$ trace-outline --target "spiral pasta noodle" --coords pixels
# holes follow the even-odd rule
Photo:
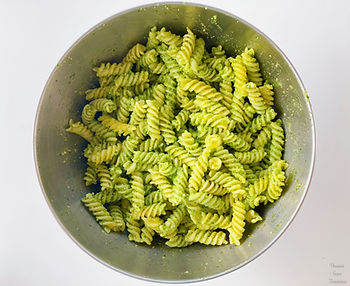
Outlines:
[[[259,86],[259,90],[267,106],[273,106],[274,104],[274,94],[273,87],[272,85],[265,82],[263,86]]]
[[[124,221],[121,209],[118,205],[111,205],[109,209],[110,214],[113,219],[113,221],[118,225],[115,227],[115,231],[124,231],[125,227],[125,221]]]
[[[178,205],[184,200],[186,196],[186,192],[188,185],[188,170],[186,166],[184,164],[183,168],[179,168],[176,173],[176,175],[173,181],[173,184],[172,193],[167,200],[174,205]]]
[[[92,162],[97,165],[101,164],[101,163],[110,161],[110,160],[120,152],[121,148],[121,144],[120,143],[116,145],[111,145],[106,148],[102,148],[101,150],[100,146],[96,146],[92,152],[88,157],[88,160]]]
[[[182,37],[178,35],[176,35],[168,31],[167,32],[165,28],[162,28],[156,37],[159,41],[163,42],[168,45],[170,46],[171,45],[179,47],[182,43]]]
[[[183,78],[182,78],[179,83],[179,84],[183,90],[187,91],[194,92],[198,95],[199,98],[209,99],[215,101],[220,101],[223,97],[221,93],[220,93],[214,88],[209,85],[208,85],[201,81],[193,79]]]
[[[259,64],[255,58],[255,50],[246,48],[244,52],[242,54],[242,58],[243,62],[246,67],[249,81],[259,86],[262,84],[262,76],[261,76]]]
[[[161,134],[162,138],[163,137],[166,144],[171,144],[176,142],[177,138],[175,133],[171,124],[171,119],[173,118],[173,114],[172,113],[171,108],[169,105],[165,105],[160,108],[159,123],[159,127]]]
[[[172,122],[172,124],[177,131],[178,131],[185,125],[189,118],[190,112],[191,111],[185,110],[187,109],[183,109],[177,114]]]
[[[191,56],[195,46],[195,42],[196,38],[193,32],[188,28],[187,29],[187,34],[184,35],[182,44],[180,48],[180,50],[177,56],[177,59],[179,63],[181,66],[185,66],[189,64]]]
[[[130,62],[123,62],[118,64],[116,63],[110,64],[112,63],[103,63],[97,68],[92,69],[95,71],[97,76],[101,78],[102,77],[106,77],[120,75],[127,72],[131,71],[132,65],[132,63]]]
[[[126,73],[116,77],[114,82],[116,87],[128,87],[138,85],[149,81],[149,77],[148,79],[149,73],[146,71],[140,71],[142,72],[137,72],[133,73],[133,72]]]
[[[110,189],[105,189],[96,194],[95,193],[95,198],[102,204],[104,205],[108,203],[112,203],[120,200],[121,198],[121,194],[119,194],[116,190]]]
[[[190,132],[186,131],[184,131],[178,139],[179,139],[179,143],[193,156],[197,157],[200,155],[202,151],[198,144],[195,140]]]
[[[142,58],[141,57],[144,53],[146,49],[146,47],[138,43],[132,47],[128,52],[122,61],[122,63],[135,63],[138,59]]]
[[[271,135],[270,149],[269,152],[270,162],[278,161],[282,158],[282,154],[284,143],[284,131],[282,127],[282,123],[281,120],[276,120],[278,121],[270,123]]]
[[[232,218],[231,227],[228,228],[229,233],[229,237],[230,243],[232,243],[236,245],[240,245],[240,240],[243,234],[244,230],[245,222],[244,223],[246,213],[244,204],[241,202],[236,202],[232,208],[233,209],[233,213]]]
[[[148,206],[144,206],[141,212],[141,217],[158,217],[165,214],[166,203],[156,203]]]
[[[85,185],[87,186],[98,183],[97,182],[97,175],[95,166],[92,164],[88,164],[88,166],[85,172],[84,181],[85,179]]]
[[[246,89],[249,100],[252,105],[258,114],[263,114],[266,109],[267,109],[267,105],[266,102],[262,96],[259,89],[254,82],[250,82],[243,86]],[[248,115],[248,119],[250,117],[252,117]]]
[[[217,184],[214,182],[208,181],[203,179],[202,183],[200,187],[199,192],[202,192],[211,194],[219,196],[222,196],[228,193],[230,191],[226,189],[221,185]]]
[[[66,131],[79,135],[85,139],[86,141],[91,142],[93,138],[93,133],[89,130],[87,126],[86,126],[80,122],[78,122],[74,123],[73,120],[70,120],[69,123],[69,128],[66,129]]]
[[[102,226],[104,230],[108,233],[112,230],[115,231],[118,226],[118,224],[114,221],[112,217],[105,207],[90,193],[88,193],[82,200],[82,201],[89,210],[95,217],[98,223]]]
[[[159,112],[159,106],[155,100],[148,100],[147,103],[148,107],[146,116],[147,118],[147,128],[148,134],[151,138],[152,139],[156,140],[161,139],[160,131]]]
[[[126,124],[117,120],[112,117],[108,115],[103,115],[97,119],[100,121],[101,121],[101,123],[110,129],[118,134],[119,136],[122,135],[126,136],[130,134],[136,129],[134,126]]]
[[[144,184],[142,174],[139,172],[135,172],[131,175],[132,201],[131,215],[134,217],[133,218],[137,219],[140,217],[141,209],[143,208],[144,204],[144,192],[145,194],[144,188]]]
[[[247,69],[243,63],[242,57],[239,55],[233,60],[232,64],[234,75],[234,85],[236,89],[239,89],[243,87],[243,85],[247,83],[248,81]]]
[[[192,244],[193,242],[186,241],[186,239],[184,235],[178,235],[171,237],[165,244],[170,247],[176,247],[180,248],[188,246]]]
[[[202,230],[196,229],[198,230],[190,230],[187,234],[185,238],[186,241],[191,242],[198,242],[207,245],[224,245],[228,243],[226,239],[226,234],[222,231],[217,232],[213,231],[208,231]]]

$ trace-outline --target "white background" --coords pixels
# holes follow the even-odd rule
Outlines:
[[[95,261],[74,244],[59,226],[51,214],[40,189],[34,168],[32,149],[33,123],[38,102],[46,80],[59,59],[72,43],[92,26],[115,13],[150,1],[65,0],[47,1],[9,1],[1,1],[0,18],[0,99],[1,116],[0,213],[1,217],[0,238],[0,285],[149,285],[153,283],[140,281],[115,272]],[[238,1],[202,1],[202,3],[224,9],[235,14],[260,28],[285,52],[298,71],[308,90],[314,110],[317,132],[317,157],[313,180],[306,199],[298,215],[288,230],[265,254],[236,272],[198,285],[267,285],[271,286],[308,285],[330,285],[329,280],[337,278],[332,274],[331,263],[344,265],[340,278],[350,284],[350,210],[349,161],[350,83],[350,1],[276,1],[242,0]]]

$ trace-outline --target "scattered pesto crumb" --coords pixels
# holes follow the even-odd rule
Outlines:
[[[218,19],[217,15],[213,15],[210,19],[211,24],[217,26],[221,31],[222,29],[220,25],[219,26],[217,19],[218,21]]]
[[[276,77],[275,85],[280,88],[282,88],[282,83],[278,81],[278,80]]]
[[[304,91],[304,95],[306,98],[309,103],[309,97],[307,91]]]
[[[183,273],[185,274],[189,274],[189,271],[187,270]]]
[[[275,218],[276,216],[276,214],[272,214],[272,218]]]
[[[68,148],[66,148],[59,154],[62,156],[68,155],[67,154],[72,152],[72,149]]]
[[[280,223],[278,223],[270,233],[272,234],[276,232],[279,228],[280,227]]]
[[[214,25],[217,24],[217,15],[215,15],[210,18],[210,22]]]
[[[250,241],[248,244],[248,246],[249,248],[252,244]]]

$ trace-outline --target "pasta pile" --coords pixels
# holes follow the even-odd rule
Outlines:
[[[284,143],[284,128],[273,107],[274,93],[272,85],[263,80],[253,49],[247,48],[242,54],[235,57],[227,56],[221,46],[214,47],[208,53],[203,39],[197,37],[189,28],[183,37],[166,30],[153,27],[150,31],[146,47],[139,43],[132,47],[120,63],[104,63],[94,69],[99,80],[100,87],[85,91],[88,102],[84,107],[81,116],[82,122],[69,121],[68,131],[79,135],[89,142],[84,152],[87,162],[85,177],[86,186],[97,184],[100,191],[88,194],[81,200],[107,233],[127,230],[131,241],[150,245],[155,236],[165,237],[168,247],[184,247],[197,242],[208,245],[240,244],[246,223],[255,223],[263,219],[255,209],[262,204],[272,203],[279,198],[285,185],[287,164],[282,158]]]

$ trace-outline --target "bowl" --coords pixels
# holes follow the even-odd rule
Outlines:
[[[43,91],[37,112],[34,134],[34,149],[36,168],[43,193],[54,215],[67,234],[85,251],[97,260],[115,270],[131,276],[147,280],[169,282],[189,282],[209,279],[235,270],[248,263],[268,249],[282,234],[290,224],[299,209],[306,194],[312,173],[315,153],[315,131],[309,98],[303,85],[293,66],[279,48],[265,35],[256,28],[239,18],[227,12],[202,5],[185,3],[162,3],[139,7],[114,15],[95,26],[74,43],[61,59],[50,76]],[[159,28],[163,26],[176,33],[185,34],[187,25],[210,46],[222,44],[228,55],[235,55],[242,52],[246,46],[254,48],[261,67],[264,78],[274,85],[276,94],[275,107],[284,123],[286,134],[286,141],[284,157],[289,163],[286,186],[282,196],[276,203],[266,206],[263,211],[264,221],[252,227],[247,226],[242,245],[237,247],[232,245],[214,247],[195,245],[181,249],[172,249],[160,243],[150,247],[129,242],[126,234],[116,233],[106,234],[79,200],[92,189],[85,187],[83,179],[85,166],[82,154],[86,144],[81,138],[66,133],[69,118],[79,120],[84,101],[84,91],[95,86],[97,82],[92,68],[102,62],[120,60],[137,41],[145,44],[149,29],[155,25]]]

